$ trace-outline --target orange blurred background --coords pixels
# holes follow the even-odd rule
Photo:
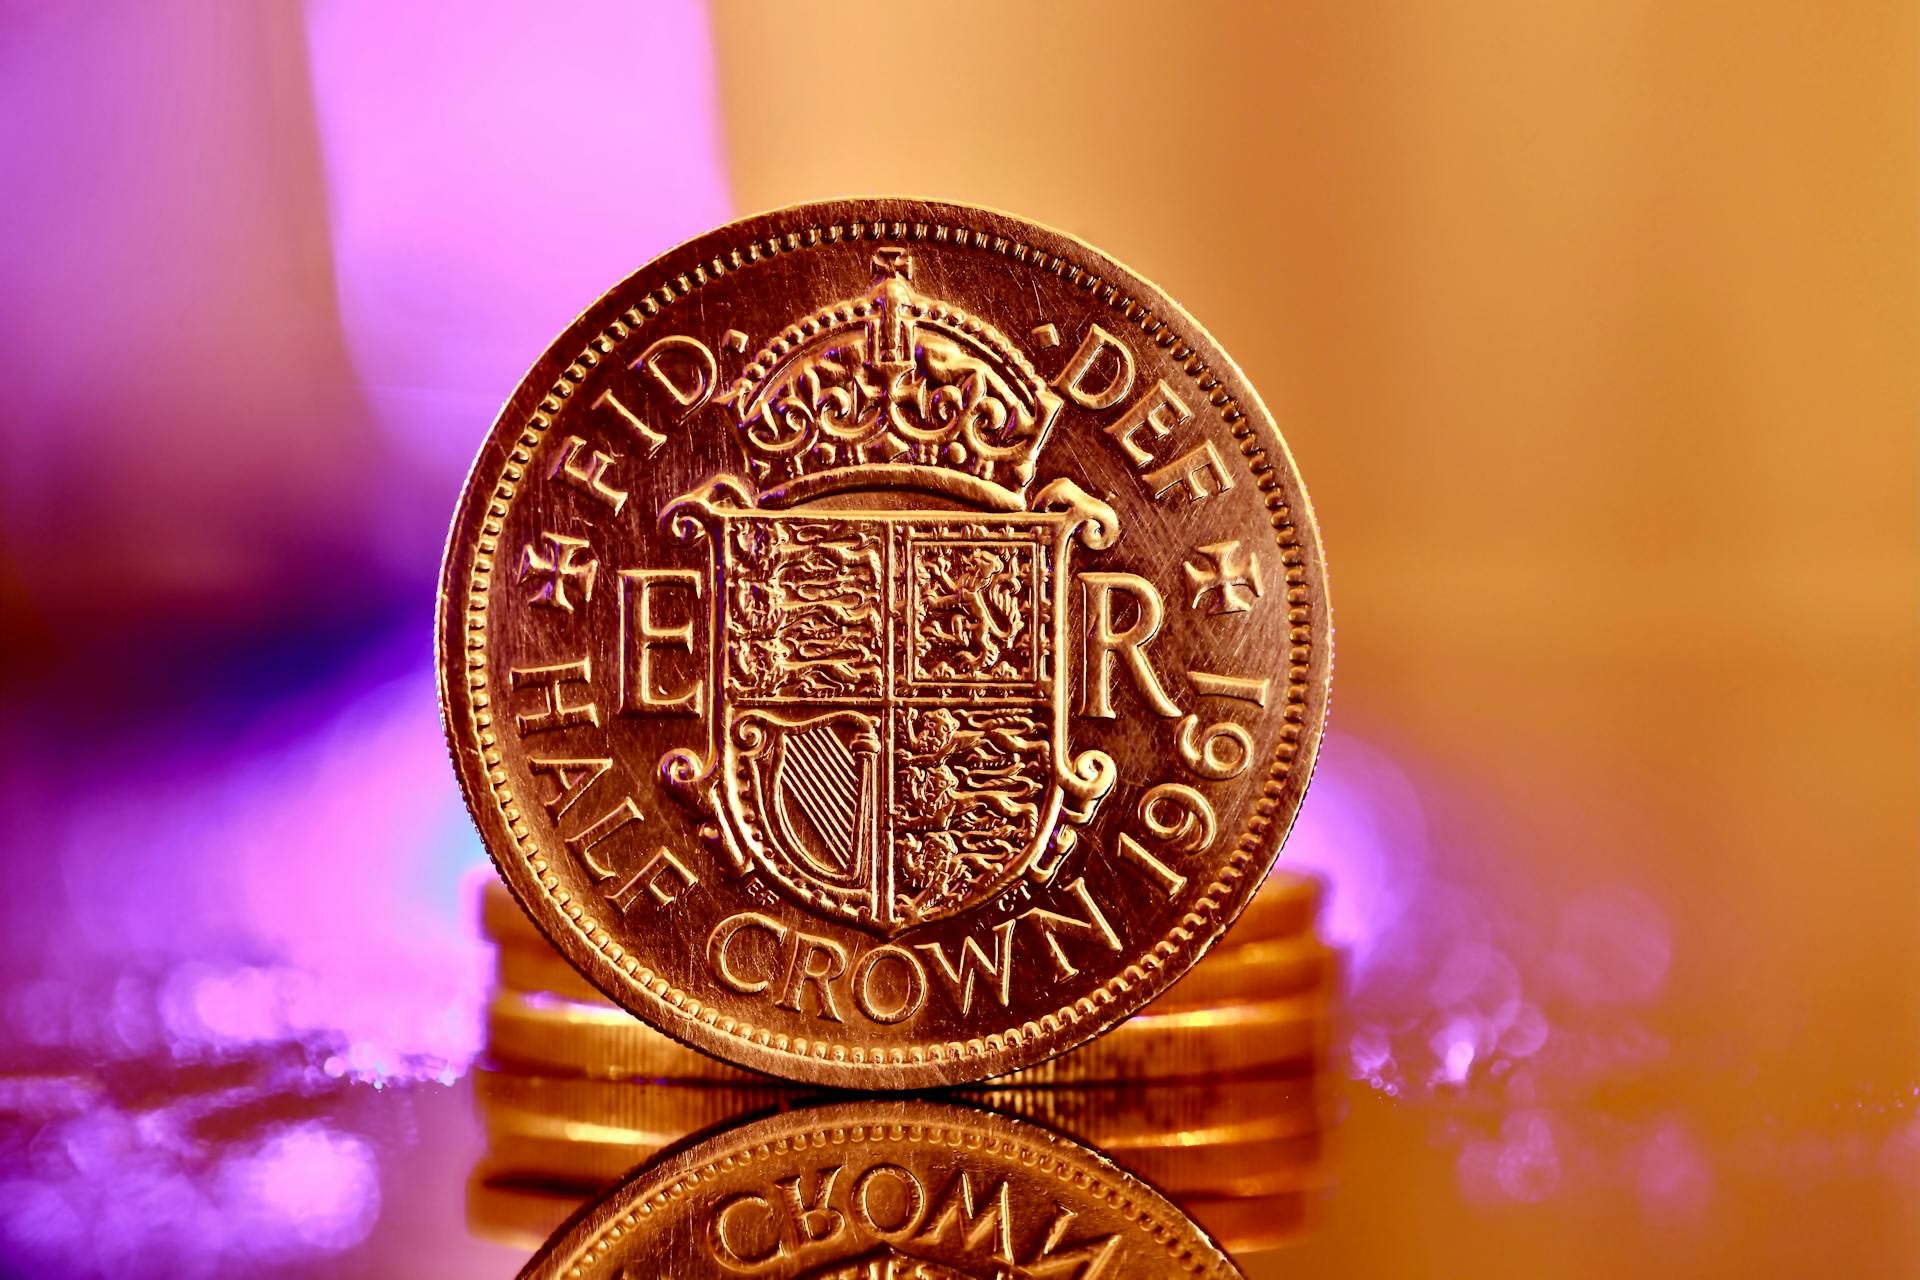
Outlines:
[[[1920,1140],[1909,1095],[1920,1076],[1920,19],[1910,4],[1477,3],[1161,6],[974,4],[805,22],[743,2],[713,8],[735,203],[749,209],[849,191],[929,193],[991,204],[1085,234],[1180,298],[1232,352],[1272,406],[1308,480],[1327,538],[1338,639],[1334,725],[1430,770],[1432,842],[1546,892],[1627,883],[1661,906],[1671,935],[1671,971],[1650,1021],[1672,1045],[1664,1060],[1585,1100],[1593,1121],[1688,1113],[1716,1183],[1670,1213],[1597,1192],[1458,1214],[1450,1152],[1428,1150],[1425,1112],[1363,1105],[1349,1129],[1329,1228],[1285,1274],[1905,1274],[1920,1269]],[[1773,1123],[1843,1143],[1839,1113],[1891,1106],[1909,1119],[1902,1151],[1862,1143],[1856,1177],[1823,1178],[1809,1165],[1746,1181],[1742,1142]]]
[[[727,216],[827,195],[912,193],[989,204],[1078,233],[1159,283],[1212,329],[1274,409],[1312,492],[1326,540],[1339,641],[1333,735],[1295,854],[1334,875],[1336,921],[1361,948],[1331,1193],[1315,1232],[1253,1275],[1920,1275],[1920,10],[1910,4],[1557,3],[880,5],[596,4],[546,25],[513,8],[311,5],[121,6],[110,18],[0,6],[0,155],[14,195],[6,233],[0,541],[7,806],[23,816],[6,867],[73,844],[64,778],[166,778],[174,824],[205,821],[200,780],[267,761],[261,708],[397,682],[368,739],[420,766],[342,827],[407,830],[372,874],[448,875],[478,859],[436,736],[424,664],[434,559],[462,466],[526,364],[577,309],[639,261]],[[0,911],[9,984],[49,981],[61,948],[41,917],[66,889],[25,886]],[[252,799],[196,853],[223,883],[234,831],[260,828]],[[180,726],[229,739],[234,758],[173,750]],[[272,800],[277,833],[337,787]],[[296,958],[360,944],[351,930],[294,944]],[[424,1275],[437,1254],[394,1244],[373,1242]],[[1507,1014],[1459,1014],[1504,982]]]

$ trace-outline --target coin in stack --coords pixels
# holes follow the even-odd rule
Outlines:
[[[1309,1073],[1236,1079],[1210,1078],[1166,1084],[1136,1082],[1065,1086],[1005,1086],[991,1083],[953,1092],[955,1097],[986,1108],[1003,1111],[1056,1128],[1106,1151],[1121,1151],[1144,1145],[1172,1144],[1194,1146],[1220,1140],[1239,1141],[1259,1136],[1281,1136],[1323,1128],[1329,1119],[1320,1075]]]
[[[798,206],[711,231],[649,264],[592,305],[535,364],[484,442],[454,517],[440,593],[438,677],[452,755],[487,849],[539,930],[610,999],[673,1039],[739,1067],[831,1087],[922,1089],[1030,1068],[1125,1021],[1193,968],[1238,917],[1259,929],[1262,885],[1307,786],[1325,712],[1331,655],[1322,558],[1306,494],[1272,417],[1210,336],[1162,292],[1079,240],[1000,213],[921,200],[849,200]],[[1263,1033],[1305,1047],[1304,1020],[1275,1014]],[[1249,1043],[1186,1063],[1273,1060]],[[1189,1039],[1153,1031],[1137,1052]]]
[[[1309,994],[1214,1008],[1157,1010],[1138,1014],[1098,1039],[1061,1056],[995,1078],[1005,1084],[1076,1084],[1138,1080],[1170,1080],[1313,1066],[1323,1058],[1327,1029],[1325,995]],[[489,1003],[486,1020],[488,1053],[497,1063],[611,1079],[647,1078],[753,1080],[757,1075],[703,1057],[611,1006],[501,992]]]
[[[532,1252],[542,1247],[550,1236],[591,1198],[590,1194],[571,1188],[546,1186],[495,1177],[483,1167],[468,1181],[466,1196],[467,1227],[473,1236],[512,1249]]]
[[[1179,1205],[1229,1254],[1237,1258],[1278,1249],[1297,1242],[1306,1233],[1312,1217],[1309,1192],[1295,1191],[1259,1196],[1196,1196],[1179,1198]]]
[[[1068,1274],[1239,1276],[1228,1256],[1166,1198],[1092,1150],[1045,1129],[1000,1115],[930,1101],[865,1101],[831,1104],[764,1118],[716,1134],[648,1163],[560,1228],[522,1272],[523,1277],[730,1276],[753,1272],[853,1279],[882,1275]],[[478,1207],[503,1216],[508,1207],[488,1191]]]

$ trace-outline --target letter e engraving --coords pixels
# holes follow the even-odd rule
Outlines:
[[[1115,422],[1105,429],[1107,434],[1118,442],[1136,469],[1143,468],[1153,461],[1152,451],[1141,445],[1135,437],[1142,428],[1147,428],[1155,441],[1164,440],[1174,428],[1189,421],[1192,415],[1163,379],[1152,390]],[[1172,420],[1166,418],[1170,411]]]
[[[656,593],[674,589],[686,591],[697,602],[703,595],[703,574],[697,569],[667,569],[663,570],[627,570],[620,575],[619,642],[623,658],[620,669],[620,705],[623,714],[670,716],[703,716],[705,709],[705,680],[697,677],[683,690],[670,694],[659,689],[653,665],[655,650],[666,649],[693,652],[694,623],[692,617],[677,625],[662,624],[656,616]]]

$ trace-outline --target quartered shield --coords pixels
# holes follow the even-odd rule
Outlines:
[[[717,584],[715,741],[703,752],[676,752],[664,765],[669,783],[715,818],[714,834],[738,869],[757,866],[807,905],[888,933],[953,914],[990,898],[1064,849],[1112,783],[1112,764],[1102,752],[1071,753],[1063,671],[1072,547],[1106,548],[1119,533],[1112,510],[1061,479],[1026,497],[1034,451],[1059,403],[1009,344],[990,328],[922,300],[905,285],[905,259],[880,259],[874,294],[797,328],[760,359],[734,397],[754,478],[721,476],[663,509],[663,525],[678,538],[709,541]],[[906,487],[932,491],[967,508],[860,510],[848,494]]]

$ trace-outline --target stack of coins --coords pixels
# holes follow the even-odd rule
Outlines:
[[[1276,1247],[1297,1235],[1323,1174],[1321,1159],[1327,1109],[1318,1071],[1336,959],[1313,931],[1322,886],[1311,878],[1275,872],[1228,937],[1147,1010],[1076,1050],[948,1096],[1050,1126],[1092,1145],[1166,1194],[1235,1255]],[[534,1248],[586,1199],[636,1165],[688,1136],[750,1116],[789,1108],[817,1094],[742,1070],[681,1045],[611,1004],[546,943],[502,885],[490,881],[483,895],[482,928],[496,949],[496,986],[487,1017],[487,1065],[474,1073],[474,1089],[488,1144],[469,1188],[469,1214],[477,1234],[519,1247]]]

